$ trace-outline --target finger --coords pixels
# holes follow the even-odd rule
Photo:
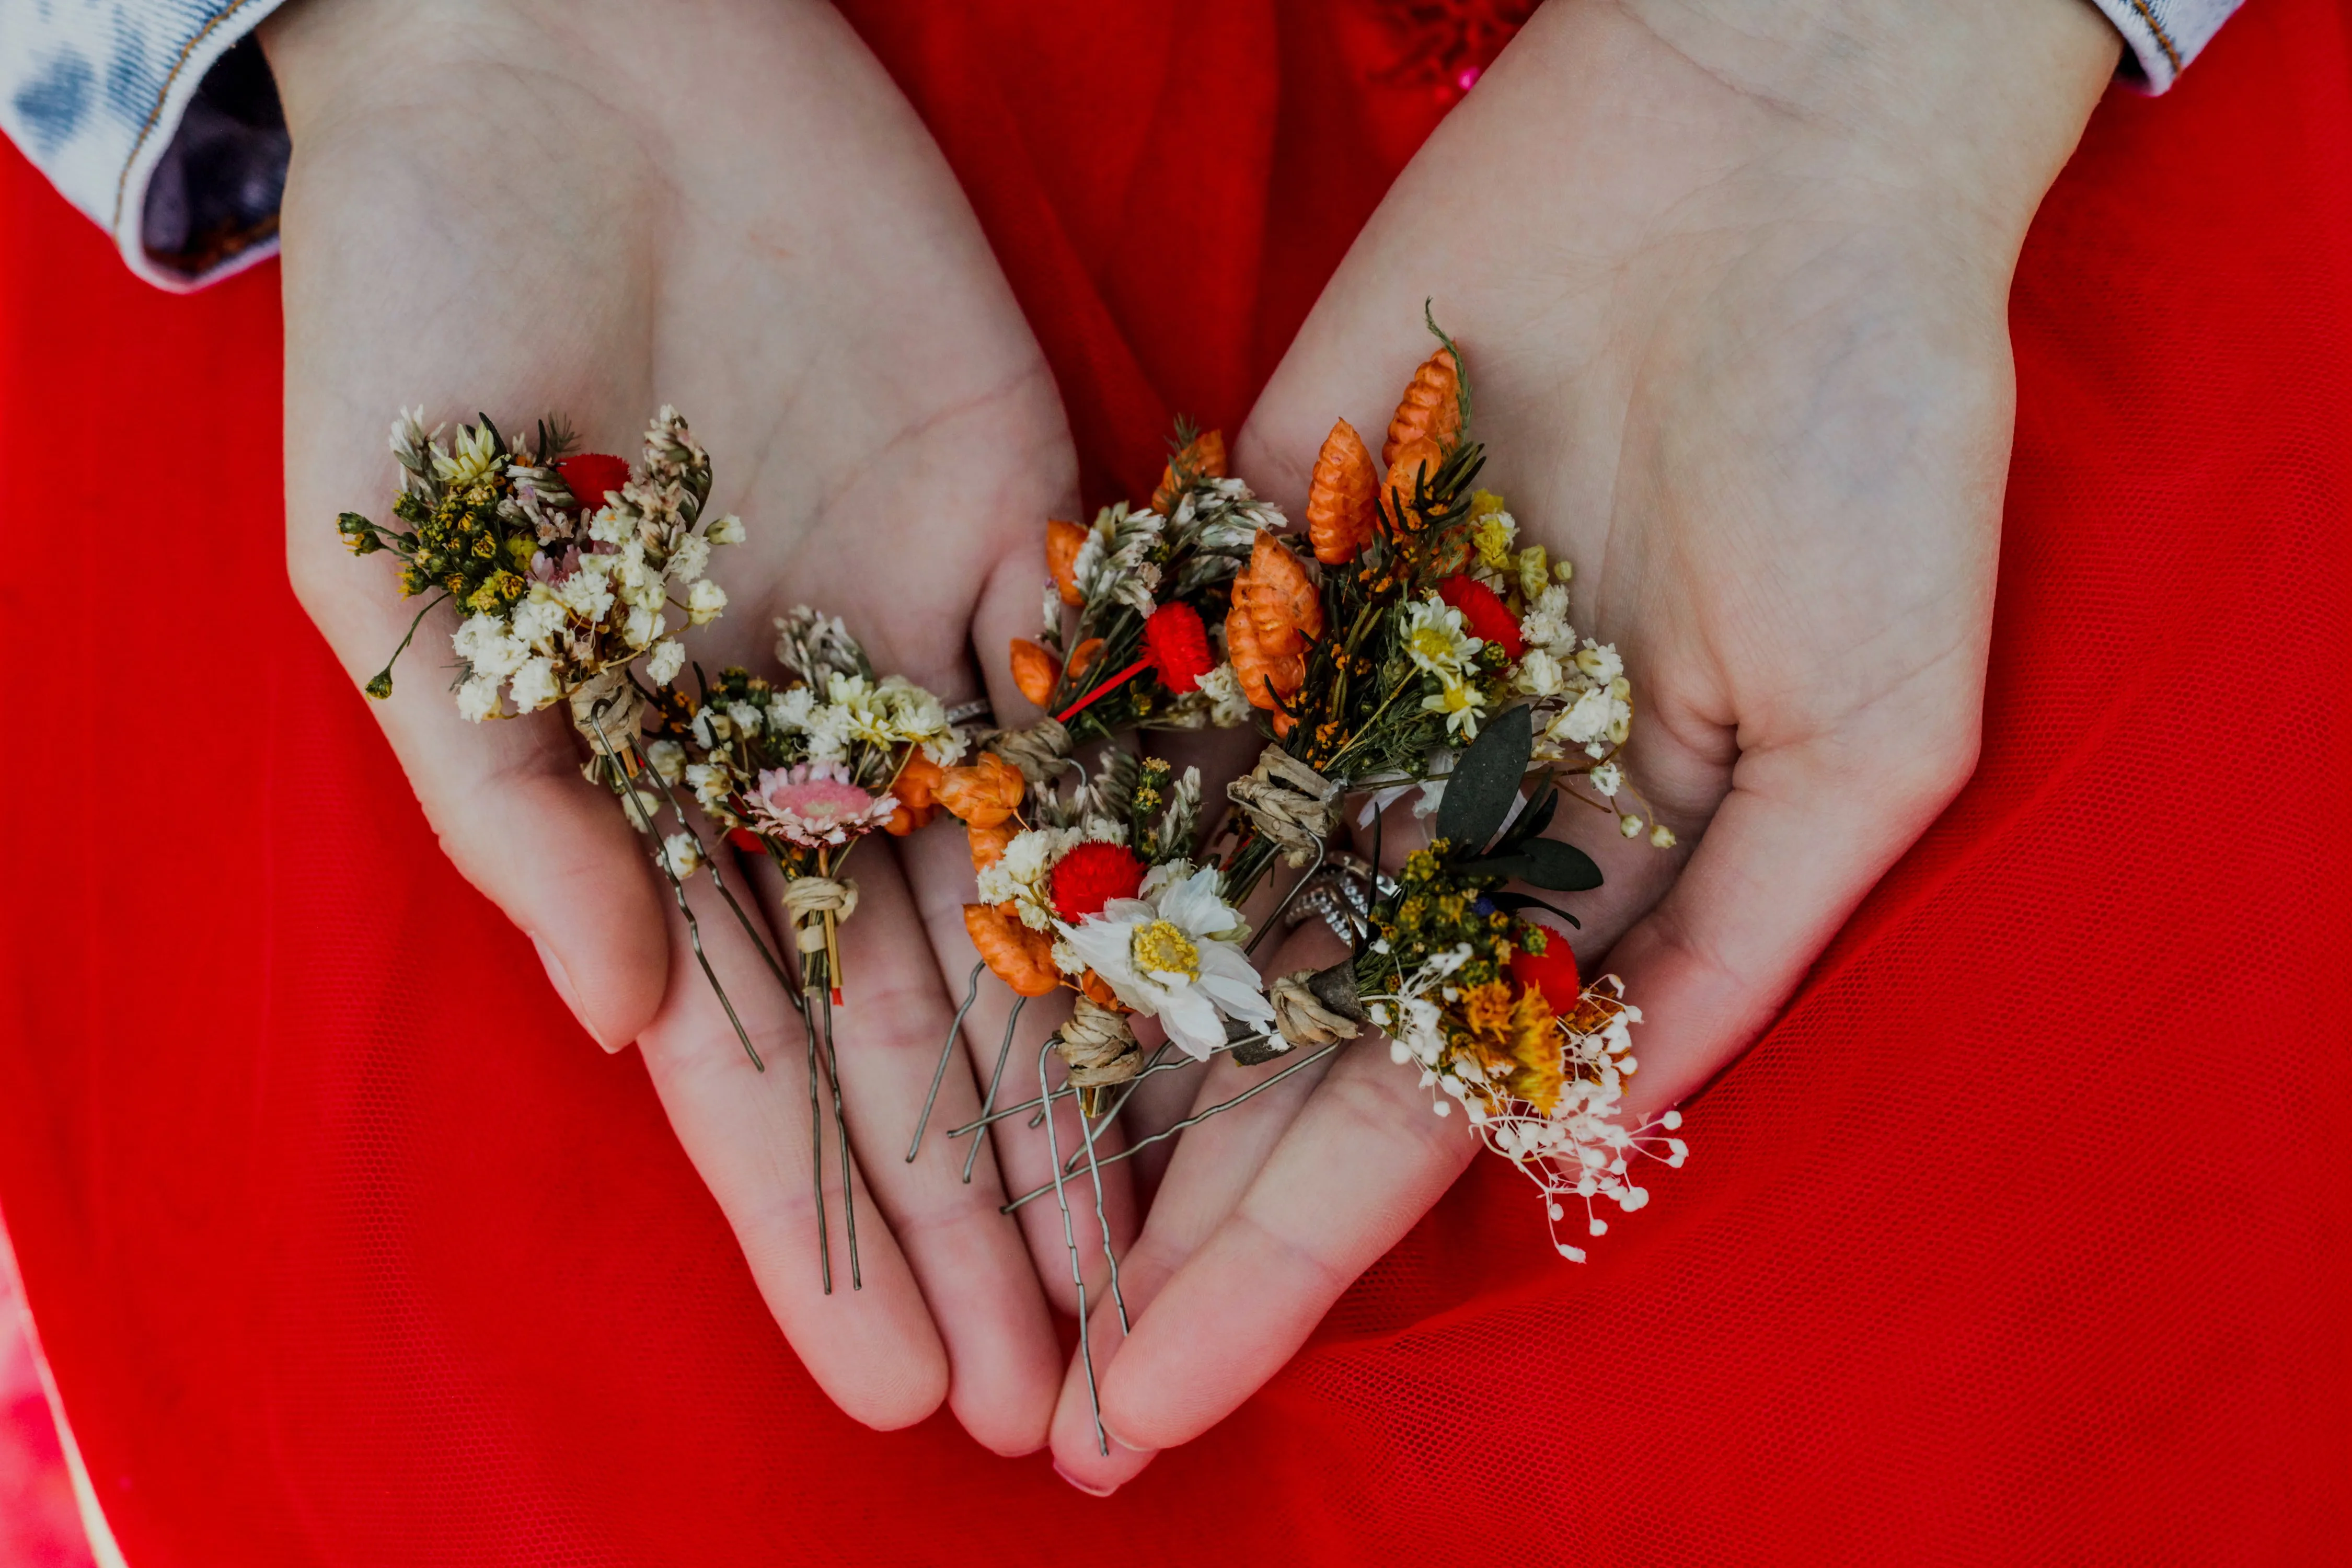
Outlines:
[[[1230,1215],[1337,1058],[1315,1060],[1295,1052],[1255,1066],[1242,1066],[1221,1055],[1202,1071],[1190,1114],[1208,1117],[1183,1129],[1135,1245],[1123,1256],[1121,1270],[1127,1324],[1137,1321],[1167,1284]],[[1091,1324],[1092,1383],[1085,1359],[1074,1354],[1064,1380],[1052,1435],[1057,1469],[1073,1486],[1103,1496],[1131,1479],[1150,1462],[1154,1451],[1097,1428],[1097,1389],[1126,1338],[1120,1314],[1107,1306],[1095,1311]],[[1265,970],[1268,976],[1322,967],[1344,955],[1345,946],[1320,922],[1291,932]]]
[[[1744,753],[1734,770],[1733,785],[1677,880],[1661,902],[1618,942],[1606,962],[1643,1016],[1633,1037],[1640,1069],[1630,1081],[1622,1115],[1635,1124],[1689,1096],[1722,1069],[1769,1022],[1862,899],[1957,793],[1975,763],[1973,725],[1956,742],[1899,743],[1873,751],[1899,760],[1878,766],[1826,757],[1819,745]]]
[[[581,774],[582,750],[567,721],[552,712],[477,725],[460,716],[436,676],[443,661],[412,650],[390,699],[370,704],[443,848],[459,871],[532,940],[552,984],[584,1028],[609,1051],[626,1047],[655,1016],[668,980],[669,945],[658,879],[614,795]],[[334,627],[337,650],[359,685],[378,669],[406,627],[366,585],[355,582],[314,594],[308,602],[320,626]],[[427,618],[418,644],[447,646],[444,610]],[[339,562],[347,570],[373,563]]]
[[[985,972],[961,1035],[978,1098],[972,1115],[951,1121],[950,1111],[936,1109],[926,1125],[918,1162],[943,1166],[960,1184],[968,1166],[976,1186],[992,1168],[1008,1200],[1050,1186],[1057,1163],[1066,1169],[1061,1194],[1047,1191],[1016,1210],[1018,1226],[1048,1300],[1066,1313],[1078,1310],[1070,1257],[1074,1243],[1087,1295],[1099,1298],[1109,1281],[1102,1238],[1106,1216],[1116,1247],[1124,1247],[1132,1237],[1135,1215],[1125,1163],[1101,1164],[1098,1177],[1071,1164],[1083,1147],[1075,1104],[1067,1095],[1056,1095],[1053,1122],[1031,1125],[1040,1091],[1039,1050],[1069,1012],[1066,992],[1022,1002]],[[964,980],[976,960],[961,910],[973,890],[965,835],[947,823],[900,842],[911,891],[940,972]],[[1096,1134],[1097,1156],[1114,1153],[1124,1145],[1115,1123]],[[982,1133],[947,1134],[972,1121],[982,1105],[998,1114]],[[1098,1210],[1094,1194],[1097,1178],[1104,1199]]]
[[[673,915],[670,984],[660,1015],[639,1039],[646,1064],[679,1140],[733,1228],[763,1300],[814,1380],[844,1412],[875,1428],[895,1429],[926,1418],[948,1394],[949,1361],[916,1279],[854,1165],[850,1180],[860,1215],[855,1288],[837,1146],[819,1147],[814,1135],[830,1125],[830,1105],[821,1100],[813,1122],[811,1047],[803,1019],[743,929],[703,874],[688,883],[694,926]],[[766,1069],[755,1068],[693,950],[697,932],[702,952]],[[829,1292],[820,1258],[830,1261]]]
[[[840,928],[844,1003],[832,1010],[832,1026],[853,1149],[877,1205],[914,1272],[949,1358],[950,1407],[974,1440],[1000,1454],[1025,1454],[1043,1445],[1062,1372],[1060,1348],[1020,1228],[998,1211],[1003,1198],[992,1166],[982,1164],[970,1185],[960,1181],[960,1163],[937,1157],[906,1161],[907,1132],[922,1114],[940,1041],[953,1016],[931,951],[889,841],[874,840],[858,845],[846,868],[860,890],[856,917]],[[968,1070],[951,1070],[940,1089],[934,1113],[959,1126],[976,1116],[980,1099]],[[781,878],[764,859],[760,871],[764,909],[780,909]]]
[[[1411,1070],[1392,1063],[1383,1039],[1347,1047],[1231,1214],[1161,1289],[1101,1378],[1105,1424],[1130,1446],[1160,1449],[1190,1440],[1222,1419],[1286,1363],[1343,1290],[1406,1232],[1456,1177],[1480,1145],[1462,1117],[1435,1115]]]

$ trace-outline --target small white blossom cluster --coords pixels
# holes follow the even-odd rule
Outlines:
[[[968,743],[935,694],[899,675],[877,677],[862,647],[839,621],[801,606],[778,620],[777,656],[791,679],[781,687],[734,668],[722,672],[684,726],[684,739],[656,742],[647,759],[665,779],[686,784],[707,813],[725,825],[804,848],[835,847],[888,823],[900,805],[890,790],[916,754],[940,767],[960,761]]]
[[[1519,626],[1528,646],[1513,675],[1515,689],[1535,700],[1538,760],[1557,761],[1574,750],[1595,761],[1608,757],[1628,739],[1633,718],[1632,688],[1616,648],[1587,637],[1580,640],[1568,619],[1568,589],[1554,582],[1531,597]],[[1613,795],[1622,774],[1612,764],[1588,773],[1604,795]]]
[[[1401,642],[1412,665],[1440,680],[1440,689],[1423,699],[1423,710],[1444,714],[1448,735],[1474,741],[1486,710],[1476,674],[1475,661],[1486,643],[1469,632],[1466,616],[1432,592],[1404,606]]]
[[[644,657],[646,674],[657,686],[673,680],[684,666],[684,647],[670,633],[673,609],[696,626],[718,619],[727,595],[706,574],[712,548],[743,542],[743,524],[730,514],[699,525],[709,486],[709,460],[675,409],[665,406],[646,431],[643,458],[622,489],[600,507],[564,506],[542,492],[548,470],[529,463],[509,466],[515,491],[501,505],[503,516],[535,528],[540,543],[524,570],[529,584],[514,602],[470,614],[453,637],[453,649],[467,668],[457,692],[460,712],[475,721],[546,708],[598,677]],[[424,444],[447,483],[467,482],[488,461],[482,446],[495,432],[469,430],[446,453],[425,437],[413,414],[395,426],[394,449]]]
[[[1605,1235],[1608,1224],[1595,1211],[1594,1199],[1612,1201],[1624,1213],[1644,1207],[1650,1194],[1633,1177],[1632,1161],[1646,1157],[1677,1169],[1687,1160],[1687,1144],[1677,1136],[1681,1116],[1674,1109],[1635,1129],[1618,1120],[1624,1080],[1636,1069],[1629,1026],[1642,1020],[1640,1009],[1625,1002],[1618,977],[1605,974],[1586,987],[1575,1014],[1556,1019],[1565,1076],[1559,1101],[1548,1113],[1513,1096],[1471,1053],[1454,1050],[1446,1037],[1440,1000],[1454,999],[1446,980],[1472,955],[1466,944],[1429,960],[1391,995],[1369,1001],[1367,1013],[1391,1038],[1391,1059],[1421,1068],[1420,1086],[1433,1091],[1433,1110],[1444,1116],[1458,1102],[1489,1149],[1509,1160],[1542,1191],[1557,1249],[1571,1261],[1585,1261],[1584,1250],[1559,1239],[1558,1226],[1567,1215],[1562,1200],[1572,1195],[1584,1203],[1587,1237]]]
[[[1147,617],[1156,606],[1155,593],[1160,584],[1160,567],[1149,558],[1160,542],[1167,520],[1150,510],[1131,510],[1124,501],[1102,510],[1079,550],[1071,571],[1081,599],[1080,622],[1082,628],[1113,606],[1122,605]],[[1048,618],[1058,623],[1057,610]]]

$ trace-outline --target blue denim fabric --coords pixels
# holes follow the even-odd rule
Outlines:
[[[273,85],[250,33],[280,0],[0,0],[0,132],[4,132],[78,208],[111,232],[128,265],[167,289],[191,289],[271,253],[289,146]]]

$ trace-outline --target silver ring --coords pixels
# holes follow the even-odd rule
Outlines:
[[[950,705],[946,710],[946,721],[952,729],[971,725],[994,726],[995,721],[992,703],[985,696]]]

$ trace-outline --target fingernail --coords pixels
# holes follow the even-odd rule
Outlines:
[[[1056,1460],[1052,1467],[1056,1474],[1073,1488],[1087,1495],[1097,1498],[1110,1497],[1117,1489],[1117,1485],[1098,1486],[1085,1481],[1065,1467],[1060,1461]]]
[[[551,984],[570,1010],[602,1047],[609,1053],[615,1051],[618,1047],[603,1040],[582,1016],[578,1001],[564,968],[553,951],[534,933],[530,935],[530,940],[540,958]]]
[[[1106,1423],[1103,1429],[1108,1438],[1116,1446],[1131,1453],[1149,1453],[1156,1451],[1146,1446],[1129,1442]]]

